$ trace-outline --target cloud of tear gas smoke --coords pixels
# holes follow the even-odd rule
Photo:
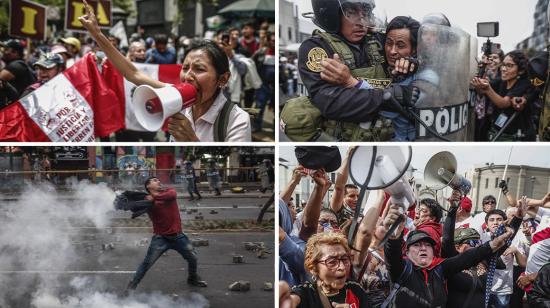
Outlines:
[[[53,274],[69,270],[79,270],[79,259],[74,241],[81,227],[103,228],[109,225],[110,217],[114,215],[113,201],[116,193],[105,184],[93,184],[73,179],[67,182],[68,191],[59,194],[51,184],[27,184],[16,202],[0,202],[0,270],[0,307],[14,307],[22,301],[28,306],[35,308],[85,308],[96,308],[124,307],[128,308],[155,307],[208,307],[206,299],[197,293],[184,300],[160,294],[135,294],[130,298],[120,298],[116,295],[104,291],[106,283],[103,279],[75,278],[69,284],[67,277]],[[66,294],[67,289],[71,289],[71,294]]]
[[[78,290],[77,295],[61,298],[55,297],[48,293],[38,292],[35,295],[32,302],[32,306],[38,308],[74,308],[134,308],[160,308],[173,307],[186,308],[207,307],[208,303],[204,297],[197,293],[192,293],[189,298],[185,299],[172,297],[158,293],[146,294],[136,294],[129,298],[119,298],[116,294],[95,291],[89,287],[95,285],[90,279],[78,277],[70,281],[70,285]]]

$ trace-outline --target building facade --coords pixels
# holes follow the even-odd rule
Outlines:
[[[533,32],[531,36],[523,40],[516,45],[516,49],[522,50],[531,49],[538,51],[541,51],[546,49],[548,43],[549,33],[549,24],[548,20],[547,11],[548,5],[550,0],[538,0],[535,9],[534,16],[534,25]]]

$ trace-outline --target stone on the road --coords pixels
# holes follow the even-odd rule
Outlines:
[[[193,246],[196,247],[205,246],[209,246],[209,241],[206,239],[198,238],[200,239],[192,239],[191,241]]]
[[[104,243],[106,244],[102,244],[102,250],[105,251],[109,250],[113,250],[115,246],[114,247],[114,243]]]
[[[263,290],[266,291],[272,291],[273,289],[273,284],[270,282],[265,282],[263,286]]]
[[[250,282],[248,281],[241,280],[235,282],[230,285],[229,286],[229,290],[232,291],[249,291],[250,289]]]
[[[241,255],[234,255],[233,258],[233,263],[244,263],[244,257]]]
[[[237,204],[233,204],[232,207],[234,208],[238,208],[238,205]]]

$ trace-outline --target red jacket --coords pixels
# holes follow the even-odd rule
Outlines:
[[[169,188],[158,193],[154,198],[154,204],[148,214],[153,224],[153,230],[155,235],[170,235],[182,232],[181,221],[179,209],[176,199],[177,194],[174,188]]]

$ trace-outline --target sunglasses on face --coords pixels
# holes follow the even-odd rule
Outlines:
[[[332,270],[337,268],[339,265],[341,261],[345,267],[348,267],[351,263],[351,258],[348,254],[343,256],[338,258],[339,257],[330,257],[324,260],[319,260],[318,263],[324,264],[327,268]]]
[[[496,204],[496,201],[492,200],[488,201],[487,201],[483,203],[484,205],[489,204]]]

